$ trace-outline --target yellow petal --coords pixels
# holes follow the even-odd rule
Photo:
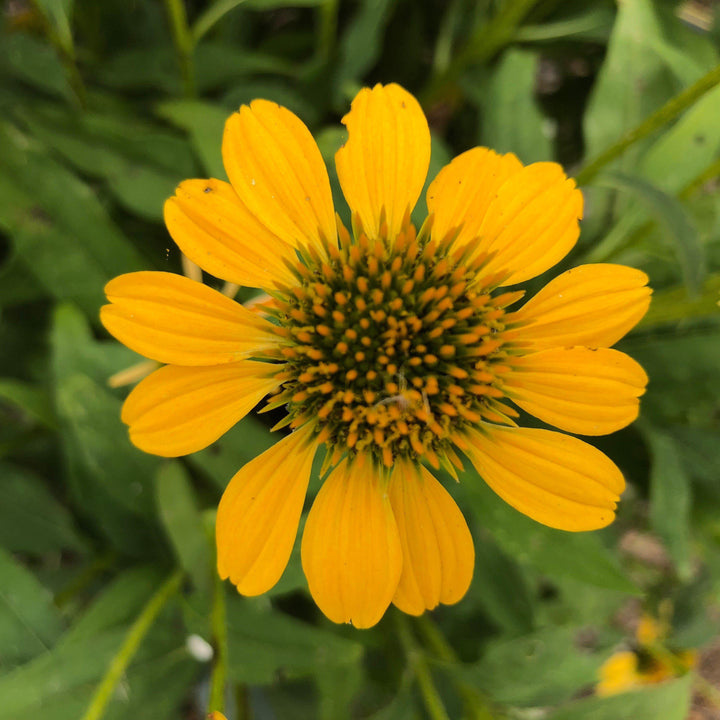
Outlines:
[[[613,521],[617,501],[625,486],[624,479],[616,465],[604,454],[592,446],[574,437],[542,429],[526,428],[506,428],[485,425],[480,431],[471,431],[467,438],[470,447],[465,452],[483,479],[498,495],[515,508],[535,520],[551,527],[572,531],[592,530],[606,526]]]
[[[638,670],[638,657],[633,651],[621,651],[615,653],[603,663],[599,670],[600,680],[595,689],[597,695],[603,697],[627,691],[641,684],[643,679]]]
[[[472,538],[464,518],[451,496],[427,469],[402,463],[396,466],[390,485],[390,499],[400,536],[403,558],[402,574],[392,602],[402,611],[416,616],[436,607],[440,602],[450,604],[457,602],[464,596],[471,582],[474,566],[474,550]]]
[[[487,253],[492,256],[482,272],[489,274],[507,273],[505,284],[515,284],[539,275],[562,259],[574,245],[579,235],[579,219],[582,215],[583,199],[573,180],[566,177],[560,165],[550,162],[536,163],[522,168],[513,155],[499,156],[482,148],[476,148],[461,156],[443,170],[428,191],[428,207],[435,215],[433,234],[439,238],[455,227],[461,227],[457,243],[474,245],[471,257]]]
[[[292,551],[306,493],[316,446],[310,439],[310,432],[301,429],[280,441],[244,466],[231,480],[219,504],[216,523],[216,534],[218,571],[222,580],[229,577],[240,593],[252,596],[262,594],[274,586],[281,577]]]
[[[283,260],[294,262],[297,257],[292,247],[269,232],[241,202],[230,184],[215,179],[203,180],[194,179],[185,181],[177,188],[175,196],[166,201],[164,209],[165,221],[170,234],[183,253],[199,266],[214,276],[233,283],[260,288],[273,288],[276,281],[292,283],[294,278]]]
[[[592,349],[582,347],[551,349],[512,359],[512,370],[504,378],[504,386],[510,396],[519,406],[536,417],[563,430],[586,435],[601,435],[610,433],[625,427],[636,419],[639,411],[639,396],[644,393],[648,378],[642,367],[625,353],[606,348]]]
[[[400,230],[404,215],[413,209],[422,190],[429,166],[431,141],[427,121],[419,104],[413,96],[397,84],[377,85],[373,88],[363,88],[353,100],[350,112],[341,120],[348,128],[349,139],[336,154],[335,159],[338,176],[343,192],[352,211],[358,213],[366,234],[371,237],[378,237],[383,209],[386,216],[389,239],[394,238]]]
[[[203,449],[216,440],[247,414],[261,399],[280,384],[270,373],[274,366],[251,361],[207,367],[165,366],[155,371],[136,386],[125,401],[122,412],[122,421],[129,425],[130,438],[135,445],[146,452],[167,457],[184,455]]]
[[[272,326],[237,303],[211,288],[182,276],[163,272],[137,272],[118,276],[106,285],[105,292],[112,304],[101,308],[101,319],[106,329],[121,342],[142,355],[162,363],[191,366],[220,364],[237,361],[272,345],[277,340],[272,331]]]
[[[224,165],[233,187],[242,202],[268,231],[290,245],[299,248],[314,244],[321,250],[321,236],[330,241],[336,239],[336,223],[328,174],[319,150],[310,132],[301,120],[287,109],[267,100],[255,100],[248,106],[243,106],[226,121],[222,149]]]
[[[648,277],[642,271],[622,265],[608,264],[587,264],[568,270],[552,280],[519,310],[507,318],[509,323],[518,323],[518,327],[506,330],[504,337],[537,348],[578,345],[593,347],[608,347],[614,344],[639,322],[649,308],[651,289],[647,287]]]
[[[402,569],[402,550],[397,527],[387,492],[387,481],[380,479],[369,462],[363,463],[343,461],[326,480],[316,498],[307,519],[302,539],[302,563],[312,596],[325,615],[336,623],[351,623],[359,628],[367,628],[378,622],[391,602],[396,590]]]
[[[463,246],[478,242],[478,234],[489,208],[499,189],[506,180],[520,172],[523,166],[514,154],[500,155],[485,147],[475,147],[457,156],[440,171],[428,189],[426,199],[429,213],[434,215],[432,235],[440,240],[450,233],[457,232],[456,245]]]

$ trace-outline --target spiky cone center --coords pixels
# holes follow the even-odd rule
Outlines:
[[[280,288],[265,310],[273,316],[282,339],[277,356],[284,361],[283,385],[267,407],[287,406],[286,424],[296,427],[315,422],[319,439],[330,447],[329,457],[368,455],[379,466],[391,467],[397,459],[426,460],[433,466],[460,467],[453,445],[462,445],[463,430],[482,421],[509,423],[515,412],[500,401],[505,397],[501,378],[514,349],[503,338],[506,306],[523,296],[521,292],[494,293],[503,276],[483,274],[486,257],[471,258],[468,247],[454,247],[455,233],[438,241],[429,237],[429,222],[418,234],[408,218],[398,236],[370,239],[357,227],[353,239],[341,225],[339,245],[326,245],[326,258],[311,252],[292,266],[298,285]]]

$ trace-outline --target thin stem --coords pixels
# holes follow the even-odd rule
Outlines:
[[[422,615],[417,620],[417,625],[425,642],[438,659],[448,663],[455,663],[459,661],[453,649],[438,627],[428,615]],[[462,680],[453,678],[453,682],[465,705],[467,716],[473,720],[491,720],[495,717],[488,701],[478,690],[468,683]]]
[[[398,611],[395,615],[397,627],[397,633],[409,664],[413,671],[426,709],[431,720],[450,720],[435,686],[425,658],[413,635],[406,617]]]
[[[432,78],[422,97],[424,105],[430,105],[452,98],[457,92],[457,83],[463,71],[470,65],[483,63],[489,60],[513,39],[517,28],[539,0],[507,0],[500,11],[487,23],[478,24],[465,45],[443,72]]]
[[[166,9],[170,23],[173,40],[181,70],[184,95],[191,98],[196,95],[193,55],[195,41],[189,28],[185,6],[183,0],[165,0]]]
[[[102,717],[111,698],[114,689],[136,653],[142,641],[156,618],[169,600],[179,589],[183,576],[182,571],[175,571],[163,584],[150,599],[131,626],[120,648],[111,661],[105,674],[97,688],[85,713],[81,720],[98,720]]]
[[[225,689],[227,674],[228,647],[227,636],[226,610],[224,590],[224,585],[218,574],[214,572],[214,589],[213,602],[210,619],[215,649],[215,657],[210,686],[210,695],[208,707],[208,713],[215,711],[224,712]]]
[[[333,53],[337,32],[337,27],[339,0],[325,0],[319,8],[320,16],[320,21],[318,47],[318,56],[325,62],[329,61]]]
[[[674,97],[633,129],[629,131],[621,138],[584,167],[576,177],[578,185],[585,185],[596,176],[599,171],[605,166],[621,155],[628,147],[659,129],[672,120],[720,82],[720,64],[688,88]]]

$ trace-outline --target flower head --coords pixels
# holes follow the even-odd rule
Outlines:
[[[134,444],[149,452],[171,457],[200,450],[219,437],[269,394],[269,407],[285,406],[290,433],[234,475],[220,503],[216,525],[219,572],[247,596],[263,593],[279,580],[293,547],[316,449],[325,445],[328,476],[310,510],[302,539],[302,563],[313,597],[328,618],[366,628],[377,622],[391,602],[412,615],[461,598],[470,584],[474,561],[473,541],[460,510],[426,465],[457,476],[463,452],[484,479],[505,501],[544,524],[568,530],[590,530],[610,523],[625,480],[614,464],[595,448],[571,436],[549,430],[518,427],[516,406],[565,431],[589,435],[609,433],[634,421],[647,378],[640,365],[611,347],[646,313],[650,293],[643,272],[617,265],[585,265],[561,274],[517,310],[523,292],[512,287],[547,270],[567,254],[578,238],[583,196],[556,163],[539,163],[525,167],[514,157],[477,147],[459,156],[441,171],[427,191],[428,220],[418,230],[409,219],[426,179],[430,154],[430,130],[416,99],[396,84],[360,91],[344,120],[350,138],[335,156],[339,181],[352,213],[352,233],[335,216],[327,171],[310,132],[294,114],[275,104],[258,99],[228,119],[222,153],[230,182],[188,179],[164,207],[168,230],[185,255],[217,278],[266,290],[269,299],[248,309],[204,285],[166,272],[132,273],[109,282],[102,318],[107,329],[128,346],[165,365],[141,382],[128,397],[122,412]]]

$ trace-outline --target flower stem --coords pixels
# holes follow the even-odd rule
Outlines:
[[[438,659],[450,663],[457,663],[458,659],[454,651],[438,627],[428,615],[422,615],[417,620],[417,625],[428,647],[434,652]],[[464,681],[453,677],[453,682],[465,705],[467,717],[473,720],[491,720],[495,717],[488,701],[476,688]]]
[[[637,126],[628,132],[615,143],[590,162],[580,171],[576,177],[578,185],[585,185],[594,178],[601,169],[622,154],[628,147],[659,129],[672,120],[720,82],[720,64],[692,85],[671,99]]]
[[[423,652],[419,647],[413,635],[406,617],[398,611],[395,615],[397,627],[397,633],[406,655],[408,662],[414,673],[426,709],[431,720],[450,720],[435,686]]]
[[[319,27],[318,55],[325,62],[329,61],[333,51],[337,32],[337,25],[339,0],[324,0],[319,9],[320,16]]]
[[[213,602],[210,619],[215,649],[215,659],[211,677],[208,713],[215,711],[224,712],[225,689],[227,673],[227,660],[228,652],[226,610],[224,586],[218,574],[214,572],[214,587]]]
[[[191,32],[188,23],[184,0],[165,0],[166,9],[170,23],[173,39],[181,70],[184,95],[192,99],[196,94],[193,55],[195,43]]]
[[[142,641],[160,612],[169,600],[179,589],[183,576],[183,572],[178,570],[169,577],[150,599],[131,626],[120,648],[111,661],[105,674],[97,688],[85,713],[81,720],[99,720],[103,715],[114,690],[122,675],[132,660]]]

